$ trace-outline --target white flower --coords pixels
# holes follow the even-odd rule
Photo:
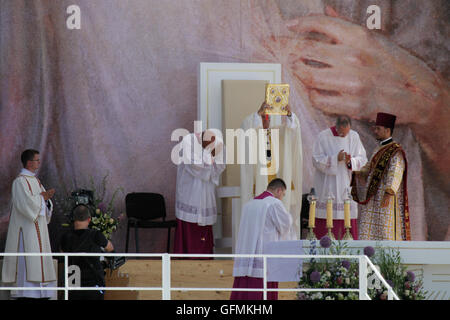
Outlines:
[[[318,293],[315,293],[312,295],[312,299],[322,299],[323,297],[322,293],[320,292],[316,292]]]
[[[327,296],[325,300],[334,300],[334,298],[330,296]]]
[[[352,292],[350,292],[348,296],[350,298],[348,299],[355,300],[356,300],[358,296],[354,293]]]
[[[410,290],[405,290],[405,292],[404,292],[406,296],[409,296],[410,292]]]
[[[327,277],[331,277],[331,273],[328,271],[326,271],[325,274]]]
[[[350,283],[350,278],[345,278],[345,282],[348,286]]]

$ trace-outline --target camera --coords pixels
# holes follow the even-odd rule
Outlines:
[[[112,257],[105,257],[105,260],[102,261],[103,267],[105,269],[109,269],[112,271],[118,268],[124,264],[125,264],[126,260],[126,257],[119,257],[116,256]]]
[[[91,216],[95,216],[94,195],[93,191],[84,189],[78,189],[72,192],[70,198],[71,202],[71,209],[69,215],[68,213],[68,218],[71,223],[73,222],[73,212],[76,207],[80,205],[82,205],[86,206],[89,210],[91,214]]]
[[[75,201],[75,205],[82,204],[89,205],[93,205],[93,191],[89,190],[82,189],[78,189],[74,191],[71,194],[72,199]]]

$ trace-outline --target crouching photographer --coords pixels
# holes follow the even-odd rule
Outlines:
[[[73,253],[81,252],[92,253],[112,252],[114,249],[112,244],[100,231],[89,229],[91,218],[90,209],[85,204],[78,204],[73,211],[73,230],[63,235],[60,242],[61,246],[60,248],[62,252]],[[69,265],[75,265],[80,268],[81,276],[81,287],[105,287],[105,275],[104,268],[99,257],[90,256],[86,257],[81,256],[69,257]],[[69,290],[69,300],[104,300],[104,291],[98,290]]]

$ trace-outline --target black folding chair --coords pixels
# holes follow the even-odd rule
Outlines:
[[[139,228],[168,228],[167,247],[167,252],[170,252],[170,240],[171,228],[176,228],[177,223],[176,220],[166,220],[166,210],[164,197],[160,194],[156,193],[145,193],[141,192],[139,193],[131,193],[127,194],[125,199],[126,205],[126,212],[128,220],[126,242],[126,252],[128,252],[129,234],[130,228],[134,228],[135,232],[135,236],[136,252],[139,252],[138,233]]]

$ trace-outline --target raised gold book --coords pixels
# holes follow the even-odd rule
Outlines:
[[[289,99],[289,93],[290,91],[289,84],[266,84],[266,103],[271,107],[268,109],[266,109],[266,114],[281,115],[287,115],[288,113],[286,106],[288,105]]]

